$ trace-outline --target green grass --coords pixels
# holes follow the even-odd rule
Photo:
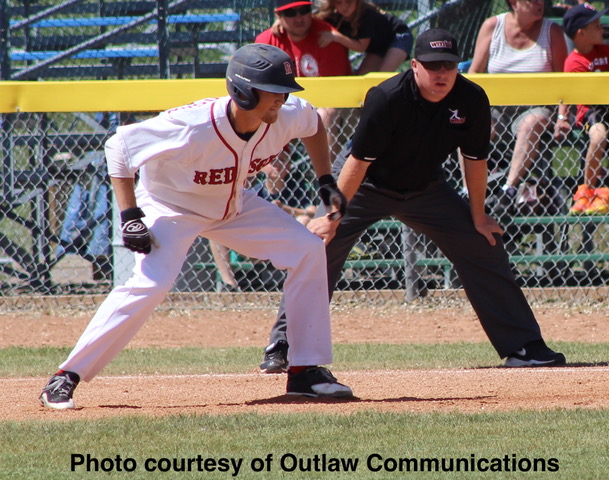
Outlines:
[[[291,414],[179,415],[156,418],[136,416],[97,420],[25,421],[0,421],[0,479],[36,480],[82,478],[175,479],[192,478],[229,479],[327,479],[344,478],[373,479],[411,478],[434,479],[527,479],[593,480],[609,478],[608,440],[609,410],[558,410],[554,411],[487,413],[385,413],[370,411],[348,414]],[[336,345],[334,370],[401,368],[468,368],[500,365],[500,361],[488,343],[461,343],[440,345],[378,345],[372,344]],[[261,358],[261,348],[179,348],[175,349],[126,349],[104,370],[104,374],[244,372],[253,370]],[[69,348],[0,348],[0,377],[47,375],[67,356]],[[176,459],[180,462],[195,459],[191,464],[196,470],[198,457],[242,461],[240,472],[233,477],[234,471],[176,472],[146,471],[146,460]],[[472,463],[492,461],[496,471],[486,472],[389,471],[398,459],[412,459],[424,464],[458,459],[469,468]],[[552,343],[574,363],[606,365],[607,344]],[[314,462],[324,457],[357,461],[357,471],[315,471]],[[513,472],[518,463],[526,467],[531,461],[559,468],[552,472]],[[251,463],[270,456],[270,471],[254,472]],[[71,471],[71,458],[92,458],[90,471],[84,466],[77,466]],[[136,466],[134,472],[116,471],[118,457],[135,461],[121,466]],[[313,470],[291,472],[294,457]],[[95,461],[102,466],[115,468],[113,472],[94,471]],[[10,401],[10,394],[0,385],[3,401]]]
[[[606,479],[609,463],[606,453],[609,416],[607,411],[580,411],[571,411],[458,414],[401,414],[366,412],[347,415],[277,415],[245,414],[229,416],[177,416],[165,418],[128,417],[94,421],[38,422],[0,422],[0,479],[124,478],[150,479],[215,478],[264,479],[286,478],[313,479],[354,478],[363,479],[412,478],[491,479]],[[393,464],[392,459],[466,459],[467,464],[481,459],[492,460],[498,472],[390,472],[383,467],[385,460],[389,469]],[[188,459],[198,457],[217,459],[224,458],[242,462],[238,475],[232,477],[230,472],[187,473],[183,472],[148,472],[145,468],[146,459]],[[71,455],[82,455],[85,459],[87,454],[94,459],[134,459],[135,472],[87,472],[86,466],[78,466],[71,472]],[[357,470],[348,472],[326,471],[292,471],[294,456],[303,462],[303,468],[324,454],[329,458],[357,460]],[[559,466],[556,472],[514,472],[514,465],[528,465],[536,459],[541,464]],[[271,454],[270,471],[254,472],[251,466],[254,459],[265,459]]]
[[[493,367],[502,363],[489,343],[455,343],[451,344],[412,344],[390,345],[366,344],[334,345],[335,360],[332,370],[462,368]],[[194,374],[217,373],[240,373],[251,372],[262,359],[262,349],[253,347],[247,348],[168,348],[126,349],[103,371],[103,375],[144,374]],[[45,376],[53,373],[70,352],[69,348],[32,348],[10,347],[0,350],[0,377]],[[552,346],[565,353],[570,363],[607,365],[608,344],[572,343],[553,343]]]

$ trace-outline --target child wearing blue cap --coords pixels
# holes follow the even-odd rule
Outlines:
[[[609,107],[605,105],[578,105],[575,120],[575,125],[586,130],[590,140],[584,163],[584,183],[579,186],[573,197],[573,204],[570,210],[570,214],[585,214],[589,215],[609,213],[609,188],[601,186],[602,161],[606,152],[609,123]],[[564,72],[609,72],[609,45],[603,44],[603,29],[600,23],[601,16],[607,14],[609,8],[599,12],[588,3],[584,3],[570,8],[563,17],[563,28],[567,36],[573,40],[575,47],[565,60]]]

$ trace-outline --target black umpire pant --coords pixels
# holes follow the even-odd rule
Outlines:
[[[468,203],[443,180],[433,181],[425,190],[403,194],[377,187],[365,181],[352,199],[332,241],[326,247],[330,299],[338,281],[345,262],[352,248],[366,229],[378,221],[392,216],[417,232],[425,235],[436,244],[446,257],[452,262],[467,295],[489,339],[501,358],[508,356],[529,342],[542,338],[538,323],[521,289],[517,284],[509,263],[509,259],[500,236],[495,234],[497,245],[491,246],[483,235],[475,230]],[[282,299],[277,320],[271,332],[270,341],[286,340],[286,328],[285,311]]]

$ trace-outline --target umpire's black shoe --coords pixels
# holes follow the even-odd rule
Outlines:
[[[73,372],[65,372],[61,371],[52,377],[43,389],[39,398],[42,404],[47,407],[60,410],[76,408],[72,399],[73,392],[80,380],[79,375]]]
[[[526,344],[519,350],[508,356],[505,362],[505,367],[527,367],[550,366],[561,366],[566,364],[566,357],[561,353],[555,352],[548,347],[543,340],[537,340]]]
[[[301,395],[313,397],[354,397],[351,388],[338,382],[327,368],[316,366],[311,366],[298,373],[294,373],[288,369],[287,392],[288,395]]]
[[[285,373],[288,368],[288,362],[287,358],[288,350],[288,344],[285,340],[280,340],[271,344],[265,348],[263,361],[260,365],[260,370],[264,373]]]

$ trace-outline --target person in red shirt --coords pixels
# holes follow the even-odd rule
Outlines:
[[[570,214],[609,214],[609,188],[599,186],[602,169],[602,161],[606,151],[609,122],[609,107],[605,105],[586,106],[578,104],[575,119],[575,125],[586,130],[590,140],[584,163],[584,183],[578,187],[573,198],[573,204],[570,210]],[[563,28],[566,34],[573,40],[575,47],[565,60],[564,72],[609,72],[609,45],[603,44],[603,29],[600,23],[600,17],[608,13],[609,9],[598,12],[588,2],[570,8],[563,17]]]
[[[269,28],[256,37],[256,43],[264,43],[276,46],[285,51],[294,60],[297,70],[296,75],[307,77],[351,75],[352,71],[347,48],[337,43],[332,43],[322,48],[319,44],[319,37],[322,32],[333,30],[332,26],[312,15],[312,1],[275,0],[275,12],[280,29]]]
[[[345,76],[353,74],[347,48],[335,42],[323,47],[320,46],[320,33],[335,29],[331,25],[313,16],[312,12],[313,2],[306,0],[275,0],[275,9],[276,21],[274,25],[257,36],[254,42],[268,44],[282,48],[293,60],[297,68],[296,76],[301,77]],[[318,111],[326,128],[333,158],[341,150],[342,146],[338,140],[341,128],[337,110],[333,108],[319,108]]]

